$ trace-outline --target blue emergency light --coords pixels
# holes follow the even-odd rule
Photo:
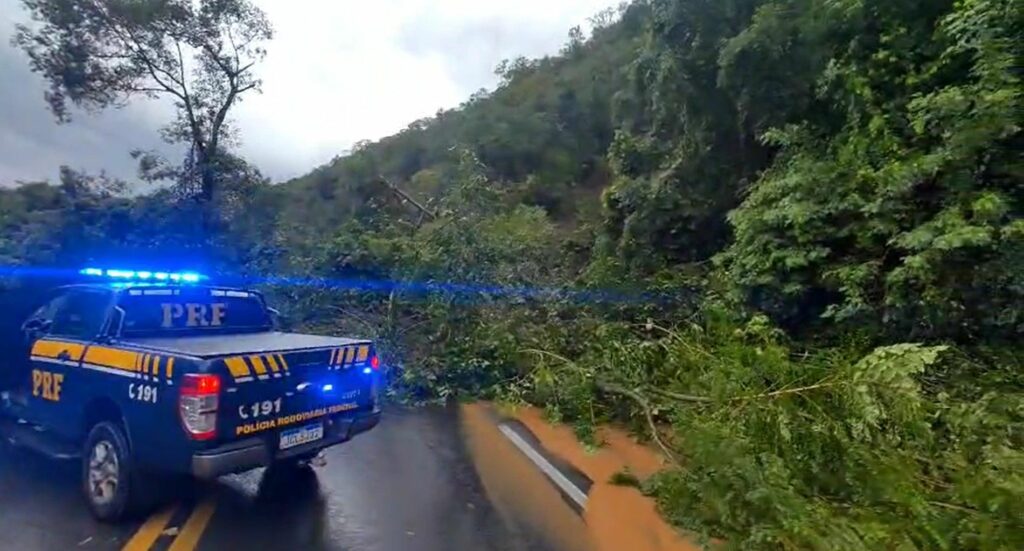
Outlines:
[[[79,273],[83,275],[97,277],[103,277],[116,280],[125,280],[148,281],[153,280],[162,282],[187,283],[197,283],[203,280],[210,279],[206,276],[195,272],[170,272],[137,270],[115,269],[104,269],[92,267],[81,269]]]

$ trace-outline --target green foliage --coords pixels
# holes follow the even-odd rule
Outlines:
[[[332,289],[288,291],[301,324],[325,330],[347,330],[374,337],[385,344],[385,363],[392,367],[398,391],[413,399],[441,399],[459,395],[495,396],[516,379],[522,362],[518,350],[523,342],[547,342],[557,321],[544,322],[543,315],[554,315],[559,307],[546,305],[534,295],[563,280],[557,230],[543,209],[518,203],[516,194],[488,178],[487,171],[472,152],[463,151],[457,164],[429,185],[442,191],[428,202],[429,213],[407,204],[394,204],[392,191],[380,185],[366,195],[366,202],[381,209],[344,225],[306,256],[293,249],[288,260],[292,267],[338,279],[359,279],[382,287],[382,293],[339,292]]]
[[[628,470],[619,471],[615,472],[609,479],[609,483],[619,486],[639,487],[642,485],[636,475],[632,473]]]
[[[620,420],[645,433],[680,464],[646,485],[670,520],[735,548],[792,549],[942,548],[1012,549],[1020,546],[1020,480],[1011,474],[1020,460],[1019,380],[1012,357],[987,357],[975,348],[953,348],[944,340],[996,342],[1017,330],[1019,306],[1019,95],[1015,72],[1020,20],[1009,3],[710,2],[652,2],[630,81],[611,103],[618,129],[608,143],[609,180],[590,260],[582,272],[559,260],[557,237],[504,227],[499,212],[509,212],[532,232],[542,213],[514,206],[526,196],[479,189],[461,168],[430,169],[432,196],[420,199],[460,221],[451,233],[440,219],[417,226],[413,256],[394,240],[373,241],[407,277],[495,282],[579,282],[610,288],[641,282],[647,289],[700,289],[712,305],[691,320],[662,330],[657,320],[693,316],[692,307],[600,307],[489,298],[486,307],[429,299],[431,346],[406,336],[405,380],[421,395],[471,394],[544,404],[552,418],[570,423],[587,439],[595,423]],[[494,151],[527,153],[494,141],[477,156],[492,174],[523,175]],[[506,92],[543,74],[545,64],[519,61],[504,67]],[[766,316],[751,315],[733,299],[768,313],[796,336],[817,332],[833,347],[817,348],[789,340]],[[510,246],[525,238],[545,244],[537,249]]]
[[[666,471],[643,485],[670,519],[706,538],[724,539],[728,548],[787,549],[873,549],[877,548],[1018,549],[1024,528],[1014,496],[1024,490],[1013,468],[1024,456],[1019,449],[1022,425],[1020,375],[973,380],[973,370],[1014,372],[1018,364],[974,364],[949,347],[902,343],[871,349],[856,341],[833,349],[798,351],[761,316],[741,325],[721,312],[709,310],[701,317],[706,321],[669,330],[603,326],[592,335],[592,350],[573,361],[545,354],[534,371],[535,401],[557,409],[562,419],[631,419],[650,436],[660,432],[659,442],[683,467]],[[976,392],[994,401],[976,400]]]
[[[807,319],[808,312],[851,324],[868,324],[894,335],[909,335],[913,338],[1012,335],[1020,331],[1022,244],[1014,230],[1021,213],[1021,128],[1024,99],[1019,72],[1024,13],[1019,3],[994,1],[961,2],[951,9],[943,4],[882,10],[883,18],[858,24],[857,40],[871,46],[847,49],[819,78],[819,96],[832,106],[833,117],[825,122],[808,121],[765,134],[767,141],[781,148],[781,156],[731,216],[737,239],[721,259],[743,291],[760,307],[787,321]],[[866,15],[871,3],[850,3],[851,18]]]

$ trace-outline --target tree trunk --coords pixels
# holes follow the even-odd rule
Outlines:
[[[209,205],[213,199],[216,186],[217,174],[216,164],[214,155],[209,155],[206,151],[200,150],[197,153],[197,167],[200,179],[200,186],[199,201],[205,205]]]

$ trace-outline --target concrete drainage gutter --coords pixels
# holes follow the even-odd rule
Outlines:
[[[655,451],[638,443],[628,432],[612,427],[598,427],[597,435],[603,445],[594,454],[580,443],[569,427],[548,422],[540,409],[527,406],[505,416],[490,403],[464,404],[462,411],[463,430],[480,479],[491,501],[513,528],[537,534],[553,549],[568,551],[697,551],[702,547],[691,536],[671,527],[659,513],[656,502],[633,487],[612,483],[615,473],[629,471],[643,480],[664,468],[665,460]]]
[[[501,418],[491,411],[499,430],[527,459],[533,463],[558,490],[562,497],[578,514],[582,515],[586,508],[589,494],[594,482],[573,466],[544,449],[539,440],[526,425],[515,419]]]

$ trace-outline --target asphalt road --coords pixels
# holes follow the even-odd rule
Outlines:
[[[127,523],[117,526],[98,524],[89,515],[79,490],[80,476],[78,463],[47,460],[28,451],[13,448],[0,438],[0,550],[62,550],[71,549],[94,550],[119,549],[134,533],[141,522]]]
[[[176,551],[232,549],[365,551],[430,550],[562,551],[550,536],[533,529],[534,523],[495,505],[485,490],[461,429],[456,408],[388,409],[379,427],[327,452],[327,466],[297,471],[258,470],[197,487],[175,489],[177,497],[147,520],[110,527],[92,521],[79,497],[77,464],[53,462],[4,446],[0,448],[0,549],[36,550],[77,549],[124,550],[165,549]]]

